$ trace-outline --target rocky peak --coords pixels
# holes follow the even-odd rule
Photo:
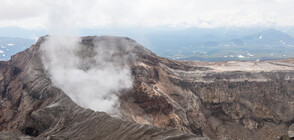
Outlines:
[[[47,39],[46,36],[40,38],[36,43],[28,49],[15,55],[8,62],[0,62],[0,90],[1,94],[0,113],[0,135],[1,139],[29,139],[33,138],[40,139],[165,139],[163,138],[174,139],[178,138],[185,139],[197,139],[195,135],[191,134],[186,134],[178,130],[170,128],[159,128],[149,125],[145,125],[139,124],[114,117],[102,112],[96,112],[92,110],[83,108],[79,106],[74,102],[60,89],[52,84],[50,77],[44,68],[41,58],[42,53],[40,51],[41,44]],[[94,38],[100,41],[107,41],[119,45],[121,41],[125,41],[130,45],[136,44],[134,41],[127,38],[105,37],[82,37],[82,44],[90,48]],[[124,53],[133,52],[140,52],[149,53],[151,52],[139,46],[123,46],[126,48],[121,48]]]
[[[44,68],[41,57],[40,47],[47,37],[40,38],[38,42],[28,49],[13,56],[9,62],[1,62],[0,73],[1,106],[0,110],[1,136],[8,136],[24,137],[28,135],[39,138],[46,138],[61,139],[65,138],[88,139],[162,139],[166,138],[185,139],[194,139],[198,136],[216,139],[228,138],[233,139],[262,139],[267,140],[279,138],[284,135],[288,135],[289,126],[293,125],[294,107],[294,90],[293,86],[294,80],[294,59],[260,62],[240,62],[236,61],[220,62],[174,61],[159,57],[129,38],[101,36],[102,37],[82,37],[77,55],[83,59],[89,56],[96,56],[92,50],[96,43],[101,43],[104,49],[116,50],[106,61],[113,61],[118,65],[126,65],[130,68],[133,79],[132,89],[118,91],[120,118],[112,117],[105,113],[92,111],[81,107],[74,102],[59,88],[52,84],[52,80]],[[119,63],[115,60],[124,60]]]

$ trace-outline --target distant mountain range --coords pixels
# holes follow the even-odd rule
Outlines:
[[[274,29],[265,30],[260,32],[233,39],[220,41],[210,41],[188,42],[191,44],[184,46],[180,46],[176,48],[171,47],[170,49],[165,50],[161,50],[162,55],[169,58],[179,60],[190,60],[213,61],[217,61],[240,60],[258,60],[256,61],[264,60],[268,60],[288,58],[294,56],[294,38],[286,33]]]
[[[19,52],[24,50],[32,45],[35,41],[31,39],[18,38],[4,37],[0,37],[0,60],[9,60],[11,56]]]
[[[240,39],[233,40],[234,43],[241,45],[277,45],[283,45],[285,46],[287,44],[294,44],[294,39],[289,35],[283,32],[271,29],[270,29],[252,35],[246,36]]]
[[[294,56],[294,40],[292,36],[294,36],[294,28],[285,29],[283,28],[278,29],[262,28],[216,28],[212,29],[194,28],[180,29],[150,28],[135,28],[105,29],[79,29],[80,34],[84,36],[93,35],[106,35],[127,36],[133,38],[146,47],[157,54],[159,56],[177,60],[192,60],[209,61],[252,60],[257,61],[279,59],[290,58]],[[0,28],[0,36],[7,36],[10,38],[4,37],[0,37],[0,54],[0,60],[6,60],[10,58],[10,56],[28,47],[34,43],[34,39],[38,36],[48,34],[46,31],[28,30],[12,27]]]

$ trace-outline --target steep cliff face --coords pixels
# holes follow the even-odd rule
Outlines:
[[[173,107],[177,118],[180,118],[179,124],[194,133],[199,134],[213,138],[224,138],[224,137],[236,139],[275,139],[280,136],[287,134],[288,126],[293,123],[293,83],[293,65],[279,62],[224,62],[207,64],[203,64],[192,62],[185,62],[192,66],[197,66],[208,67],[206,71],[200,70],[185,71],[177,69],[173,69],[162,64],[163,71],[162,75],[167,79],[156,82],[155,86],[157,87],[156,91],[166,98]]]
[[[140,117],[137,122],[141,120],[150,120],[149,123],[158,126],[170,126],[179,128],[181,130],[190,132],[212,138],[252,139],[276,139],[283,135],[287,135],[288,127],[293,123],[294,111],[294,104],[293,100],[294,94],[294,69],[293,60],[261,62],[218,62],[212,63],[187,61],[181,62],[174,61],[158,58],[155,64],[145,63],[133,68],[138,81],[137,90],[132,94],[125,97],[136,99],[133,103],[145,111],[150,117],[144,114],[136,116],[134,120]],[[141,76],[142,73],[149,73],[150,75]],[[148,101],[141,102],[142,98]],[[141,93],[141,98],[136,94]],[[137,69],[143,69],[139,73]],[[140,80],[140,76],[146,78]],[[157,100],[162,98],[166,101]],[[146,102],[150,105],[145,106]],[[154,81],[147,81],[151,79]],[[142,97],[144,95],[149,97]]]
[[[61,90],[53,85],[48,75],[44,69],[40,56],[41,55],[39,50],[40,46],[44,41],[45,37],[40,39],[37,43],[28,49],[13,56],[11,60],[7,62],[0,62],[0,89],[1,93],[0,116],[0,139],[54,139],[107,139],[111,140],[116,139],[198,139],[194,134],[185,134],[176,129],[158,128],[148,125],[142,125],[132,122],[123,120],[116,117],[112,117],[105,113],[101,112],[95,112],[89,109],[82,108],[76,104]],[[83,38],[86,40],[90,38]]]
[[[120,109],[121,118],[115,118],[101,112],[95,112],[89,109],[85,109],[77,105],[61,90],[53,85],[49,76],[43,65],[41,58],[40,47],[46,37],[40,38],[38,42],[30,48],[12,57],[10,61],[0,63],[0,91],[1,95],[0,118],[0,136],[5,138],[33,136],[39,138],[56,138],[95,139],[99,138],[110,139],[190,139],[196,139],[195,135],[218,139],[226,138],[235,139],[276,139],[283,135],[287,135],[288,129],[294,122],[294,59],[263,62],[216,62],[174,61],[158,57],[131,39],[126,38],[104,37],[83,37],[81,44],[84,48],[80,51],[90,53],[94,46],[92,40],[111,42],[112,46],[120,49],[112,54],[113,60],[122,59],[124,64],[130,67],[134,81],[132,89],[119,91]],[[88,53],[80,53],[81,58]],[[127,42],[127,46],[120,43]]]

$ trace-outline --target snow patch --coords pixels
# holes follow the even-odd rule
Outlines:
[[[255,55],[250,54],[252,53],[247,53],[247,55],[251,57]]]
[[[14,46],[14,44],[10,43],[8,44],[6,45],[8,46]]]
[[[242,55],[238,55],[237,57],[242,58],[246,58]]]
[[[261,40],[263,36],[261,34],[259,38]]]
[[[4,51],[0,50],[0,53],[4,53]]]

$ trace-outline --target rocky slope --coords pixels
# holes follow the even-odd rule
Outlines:
[[[93,47],[93,40],[104,41],[120,49],[112,55],[123,60],[131,69],[134,81],[132,89],[123,91],[119,94],[121,118],[115,118],[101,112],[95,112],[77,105],[61,90],[53,85],[42,63],[39,49],[46,37],[40,38],[38,42],[30,48],[13,56],[9,62],[1,62],[0,73],[0,91],[1,95],[0,114],[0,137],[9,139],[13,138],[26,137],[61,139],[67,138],[74,139],[174,139],[197,139],[196,135],[216,139],[262,139],[266,140],[277,139],[288,134],[288,129],[294,122],[294,59],[262,62],[216,62],[174,61],[158,57],[154,54],[129,38],[111,37],[83,37],[81,46],[85,47],[83,51],[90,52]]]
[[[276,61],[260,62],[213,62],[209,63],[205,62],[185,61],[173,61],[157,57],[153,54],[146,54],[142,52],[140,60],[132,65],[133,74],[136,78],[136,84],[132,92],[124,95],[122,98],[123,110],[127,113],[126,117],[140,123],[146,123],[161,127],[175,127],[183,131],[190,132],[207,137],[220,139],[220,138],[243,139],[262,139],[267,140],[272,139],[276,139],[283,135],[287,135],[288,127],[293,123],[294,117],[294,64],[294,59]]]
[[[111,140],[116,139],[198,139],[194,134],[186,134],[175,129],[159,128],[149,125],[142,125],[132,122],[109,116],[108,114],[101,112],[95,112],[89,109],[84,109],[76,104],[61,90],[53,85],[50,79],[44,70],[44,67],[40,58],[40,53],[39,49],[41,44],[45,38],[41,38],[35,45],[24,51],[13,56],[9,62],[0,62],[0,91],[1,95],[0,114],[0,139],[85,139],[107,139]],[[90,38],[83,38],[86,40]]]

